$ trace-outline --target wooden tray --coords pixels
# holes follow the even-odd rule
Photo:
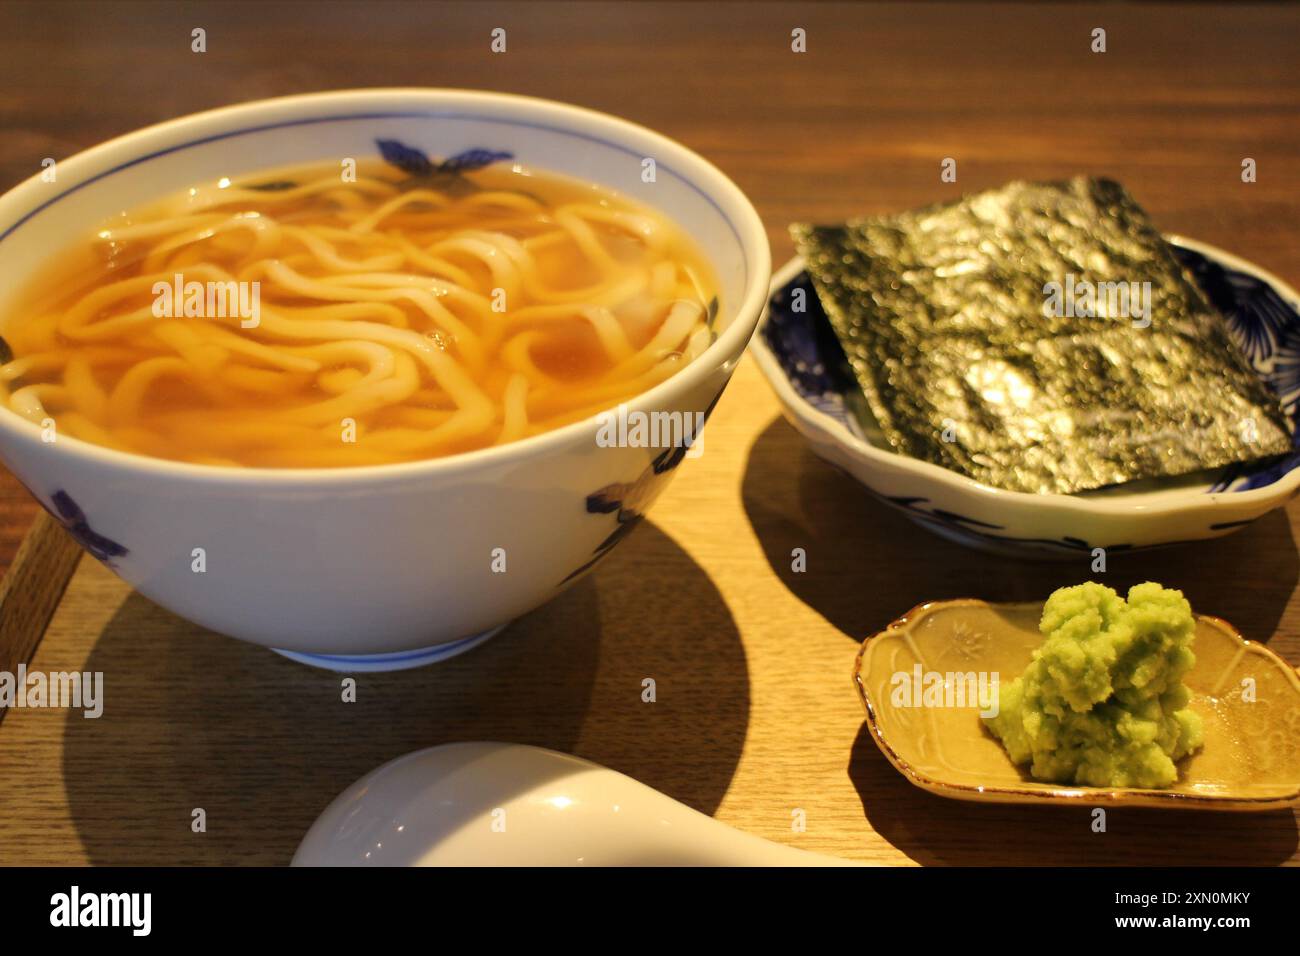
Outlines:
[[[391,675],[357,675],[358,700],[341,701],[340,678],[194,627],[140,597],[92,559],[83,559],[51,518],[38,521],[0,589],[0,669],[103,671],[105,704],[99,720],[60,710],[16,709],[0,717],[0,864],[284,864],[319,811],[357,776],[404,752],[446,741],[481,739],[527,742],[576,753],[623,771],[723,821],[785,844],[883,863],[1030,864],[1273,864],[1297,861],[1297,815],[1288,811],[1249,816],[1110,809],[1106,833],[1093,832],[1090,810],[967,805],[919,791],[895,771],[864,732],[863,712],[849,676],[860,640],[922,601],[975,594],[993,601],[1029,600],[1090,576],[1087,565],[1044,565],[987,557],[943,542],[866,496],[855,483],[814,458],[784,422],[752,363],[744,362],[709,426],[703,456],[687,463],[651,516],[591,577],[478,649],[441,665]],[[1293,662],[1300,658],[1300,610],[1293,599],[1299,565],[1290,517],[1277,511],[1231,538],[1207,545],[1113,558],[1104,581],[1118,588],[1149,577],[1184,589],[1195,608],[1225,617]],[[807,572],[791,571],[793,548],[806,549]],[[194,809],[206,810],[207,832],[190,829]],[[656,681],[656,702],[642,701],[644,678]]]

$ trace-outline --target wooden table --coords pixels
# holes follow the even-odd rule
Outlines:
[[[32,666],[104,670],[109,701],[100,721],[51,711],[12,711],[0,725],[0,863],[284,863],[313,817],[340,788],[386,758],[453,739],[511,739],[570,750],[622,770],[722,820],[780,842],[882,863],[1280,863],[1300,859],[1295,813],[1243,816],[1112,810],[1107,834],[1092,833],[1087,811],[1001,808],[952,803],[910,787],[867,739],[848,675],[858,640],[921,600],[962,595],[1024,601],[1090,575],[1086,565],[1026,563],[974,554],[919,530],[812,456],[784,421],[752,362],[745,361],[713,417],[703,457],[686,463],[647,523],[590,578],[475,652],[433,669],[361,679],[358,703],[341,704],[338,679],[188,626],[85,561]],[[840,6],[725,4],[321,5],[1,6],[0,186],[14,183],[55,158],[150,122],[225,103],[296,91],[371,85],[456,85],[539,94],[614,112],[667,132],[714,160],[751,196],[768,224],[776,263],[790,256],[787,222],[893,211],[1008,180],[1103,172],[1124,181],[1164,228],[1228,248],[1295,282],[1300,281],[1300,13],[1283,7]],[[1225,617],[1300,663],[1296,505],[1217,543],[1112,558],[1105,581],[1119,588],[1149,577],[1184,589],[1196,608]],[[7,473],[0,481],[0,566],[8,564],[36,509]],[[489,53],[489,30],[507,28],[508,53]],[[958,160],[958,184],[939,182],[942,158]],[[1090,53],[1090,31],[1106,28],[1108,53]],[[192,28],[207,30],[208,53],[189,52]],[[808,53],[789,52],[792,28],[807,30]],[[807,549],[807,573],[789,571],[793,547]],[[657,679],[658,703],[640,701],[644,676]],[[208,833],[190,832],[193,808],[208,811]],[[1242,158],[1257,160],[1258,182],[1241,183]],[[797,809],[807,814],[804,833],[791,828]]]

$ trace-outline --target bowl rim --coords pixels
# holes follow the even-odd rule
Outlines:
[[[37,199],[36,190],[47,188],[39,172],[0,195],[0,240],[7,237],[53,202],[116,171],[176,151],[285,124],[271,118],[299,111],[307,121],[325,122],[357,113],[358,108],[421,108],[474,107],[481,117],[509,123],[512,114],[532,125],[602,141],[627,150],[626,142],[649,143],[665,161],[658,163],[711,203],[734,232],[748,275],[732,321],[701,355],[654,387],[622,401],[628,408],[655,407],[671,396],[701,384],[715,367],[735,366],[749,342],[766,307],[771,269],[771,251],[761,218],[744,192],[718,167],[677,140],[631,121],[598,110],[540,97],[452,87],[375,87],[297,94],[249,101],[189,114],[125,133],[58,161],[61,178],[70,183],[53,198]],[[498,446],[407,462],[331,467],[263,468],[195,464],[114,449],[60,434],[55,454],[81,459],[111,470],[142,473],[216,485],[269,484],[345,485],[461,475],[474,470],[540,458],[597,429],[599,419],[620,406],[613,405],[576,422]],[[41,427],[0,405],[0,431],[23,443],[50,447],[40,438]],[[184,131],[190,138],[176,146],[157,148]],[[343,107],[337,117],[330,116],[331,107]],[[242,129],[226,129],[238,121]]]
[[[1126,503],[1107,498],[1051,493],[1036,494],[995,488],[941,466],[881,449],[857,437],[843,424],[812,406],[794,389],[762,335],[770,315],[765,311],[750,347],[763,375],[785,409],[805,426],[827,436],[833,442],[872,465],[912,472],[917,478],[992,506],[1045,509],[1058,516],[1161,517],[1201,508],[1213,509],[1231,504],[1250,505],[1285,500],[1300,487],[1300,467],[1294,468],[1279,480],[1259,488],[1241,491],[1189,489],[1161,502],[1142,502],[1151,492],[1135,495],[1139,500]],[[1177,234],[1165,234],[1164,238],[1175,245],[1195,251],[1234,270],[1248,273],[1267,283],[1289,303],[1300,307],[1300,293],[1273,273],[1219,247]],[[803,259],[796,255],[774,272],[768,300],[804,270]]]

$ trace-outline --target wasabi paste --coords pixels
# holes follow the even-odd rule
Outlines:
[[[1092,582],[1056,590],[1045,603],[1039,629],[1046,639],[1023,674],[1001,689],[997,713],[983,719],[1017,765],[1028,765],[1030,774],[1038,780],[1102,787],[1164,788],[1177,780],[1175,761],[1199,748],[1203,742],[1202,719],[1188,707],[1190,692],[1181,680],[1196,662],[1191,648],[1196,620],[1181,592],[1148,582],[1131,588],[1127,602],[1109,587]]]

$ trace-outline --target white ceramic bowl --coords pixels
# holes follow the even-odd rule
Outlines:
[[[196,466],[126,454],[65,437],[46,444],[37,426],[0,409],[0,458],[80,541],[147,597],[200,625],[323,666],[352,670],[413,666],[458,653],[556,595],[611,548],[657,496],[681,459],[681,450],[598,447],[596,417],[505,446],[441,459],[373,468],[259,470]],[[760,218],[741,191],[711,164],[673,140],[612,116],[540,99],[459,90],[381,89],[292,96],[201,113],[132,133],[59,162],[54,184],[35,176],[0,197],[0,316],[13,306],[15,292],[53,254],[109,215],[198,182],[306,161],[377,155],[376,138],[393,139],[440,158],[476,148],[507,151],[521,163],[603,184],[661,210],[692,235],[715,267],[720,285],[719,335],[708,351],[673,377],[627,404],[632,411],[703,412],[716,401],[750,338],[766,299],[771,258]],[[642,182],[643,159],[655,159],[656,182]],[[492,555],[498,547],[506,553],[506,572],[493,572]],[[206,571],[193,571],[196,548],[204,551]]]
[[[789,420],[819,455],[848,473],[878,497],[932,531],[957,542],[1000,553],[1071,557],[1101,547],[1113,552],[1218,537],[1238,529],[1291,499],[1300,489],[1300,453],[1260,467],[1235,466],[1174,479],[1141,481],[1076,495],[1032,494],[995,489],[943,467],[895,453],[865,409],[852,410],[860,392],[849,374],[837,366],[843,359],[798,258],[783,266],[773,279],[769,312],[755,338],[753,352]],[[1230,331],[1260,377],[1277,393],[1294,426],[1300,394],[1300,294],[1274,275],[1224,251],[1186,238],[1171,236],[1173,250],[1224,315]],[[794,288],[803,286],[809,309],[798,314],[791,306]]]

